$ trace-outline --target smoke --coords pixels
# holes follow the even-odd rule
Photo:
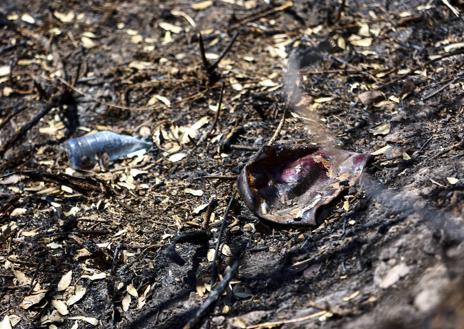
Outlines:
[[[330,148],[334,148],[337,143],[334,137],[321,122],[320,118],[317,112],[311,109],[311,97],[304,92],[301,86],[301,82],[299,72],[302,67],[314,64],[322,60],[323,58],[318,48],[310,48],[305,50],[297,49],[290,54],[286,71],[283,78],[283,86],[284,92],[287,97],[287,105],[293,115],[299,118],[305,123],[305,127],[310,135],[313,142],[322,146]]]
[[[406,216],[414,214],[418,214],[424,221],[427,226],[434,231],[442,231],[448,239],[455,241],[464,241],[464,228],[462,223],[462,219],[456,217],[451,214],[432,207],[428,206],[427,201],[411,190],[406,190],[394,191],[386,187],[376,179],[364,172],[359,179],[359,185],[366,193],[368,197],[376,201],[392,211]],[[334,135],[330,133],[326,126],[322,124],[319,116],[316,111],[311,109],[311,97],[305,93],[301,86],[300,73],[300,68],[320,62],[323,58],[321,54],[321,50],[317,48],[294,49],[289,57],[287,68],[283,78],[283,87],[287,100],[287,105],[292,114],[303,121],[307,130],[311,137],[311,141],[319,145],[332,150],[337,154],[337,141]],[[336,155],[335,162],[341,161]]]

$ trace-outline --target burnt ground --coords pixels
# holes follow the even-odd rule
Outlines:
[[[464,247],[461,223],[464,194],[463,157],[463,20],[451,11],[463,9],[457,0],[448,7],[444,1],[293,1],[204,1],[195,5],[188,1],[41,1],[5,0],[0,5],[0,132],[1,172],[0,199],[0,328],[182,328],[190,320],[189,327],[220,328],[463,328],[462,252]],[[286,103],[281,81],[289,52],[303,45],[317,49],[318,62],[303,69],[300,74],[313,111],[343,149],[375,154],[366,169],[370,181],[350,188],[326,209],[318,227],[279,226],[256,218],[236,193],[236,176],[254,152],[271,139],[283,115]],[[70,169],[62,145],[67,139],[101,129],[153,138],[156,148],[142,157],[101,164],[84,173]],[[288,114],[275,144],[308,143],[312,141],[301,121]],[[202,32],[208,70],[201,58],[198,30]],[[216,67],[211,66],[225,49],[229,51]],[[219,239],[221,252],[213,256]],[[223,87],[222,109],[217,108]],[[205,301],[216,301],[209,309]]]

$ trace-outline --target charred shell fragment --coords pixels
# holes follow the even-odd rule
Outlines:
[[[238,179],[238,188],[243,199],[249,208],[259,217],[282,224],[303,224],[316,225],[316,213],[319,208],[328,204],[346,188],[353,185],[361,175],[369,156],[364,154],[357,153],[336,149],[326,149],[309,146],[300,146],[277,145],[264,147],[243,168]]]

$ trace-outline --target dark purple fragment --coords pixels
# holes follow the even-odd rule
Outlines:
[[[341,191],[350,186],[354,185],[361,174],[369,157],[368,155],[336,149],[325,149],[309,146],[295,146],[278,145],[274,146],[267,146],[257,153],[243,168],[238,180],[239,192],[249,208],[258,216],[268,220],[283,224],[305,224],[316,225],[316,212],[321,206],[326,205],[339,195]]]

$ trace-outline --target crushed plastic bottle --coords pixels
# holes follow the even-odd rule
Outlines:
[[[93,167],[98,160],[105,156],[112,161],[125,157],[131,154],[144,149],[146,150],[152,148],[152,143],[148,141],[127,135],[123,135],[107,131],[103,131],[77,138],[69,139],[66,143],[65,147],[71,167],[75,169],[88,169]]]

